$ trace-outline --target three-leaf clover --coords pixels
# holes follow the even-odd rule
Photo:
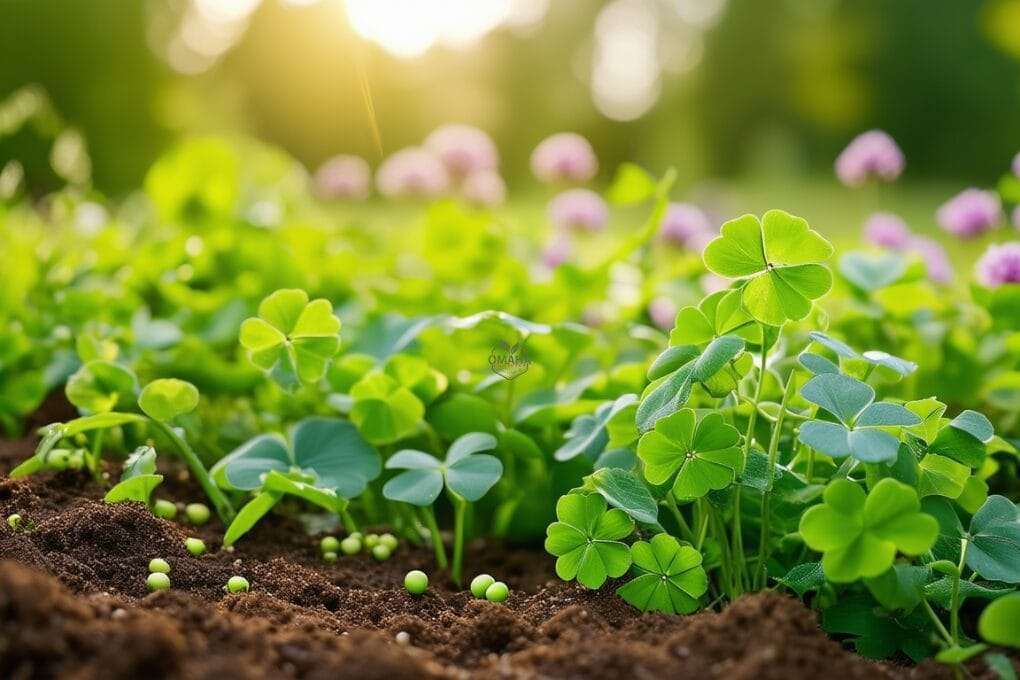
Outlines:
[[[610,577],[616,578],[624,575],[631,565],[631,553],[627,545],[619,540],[631,534],[634,528],[634,522],[622,509],[607,510],[607,503],[602,496],[594,494],[567,494],[559,499],[556,507],[557,521],[548,526],[545,550],[556,557],[556,574],[566,582],[575,579],[588,589],[597,589]]]
[[[374,444],[392,443],[414,433],[425,411],[423,402],[408,388],[389,375],[381,371],[371,371],[361,378],[351,389],[350,395],[353,401],[350,413],[350,417],[365,437]]]
[[[742,454],[739,446],[740,436],[737,430],[726,422],[721,414],[712,412],[697,422],[694,410],[686,408],[657,422],[654,430],[643,435],[638,446],[638,455],[645,464],[644,473],[647,480],[654,485],[663,484],[676,474],[671,493],[678,499],[700,498],[712,490],[722,489],[732,484],[742,465]]]
[[[847,479],[836,480],[827,486],[823,495],[823,503],[809,508],[801,518],[799,530],[807,545],[812,549],[823,553],[822,566],[827,578],[834,582],[848,582],[880,575],[891,567],[898,551],[911,555],[922,554],[933,546],[940,527],[935,518],[921,511],[919,498],[913,488],[890,478],[884,478],[867,495],[859,485]]]
[[[425,452],[408,449],[399,451],[386,461],[385,469],[400,469],[405,470],[388,481],[382,491],[386,498],[423,507],[429,506],[437,499],[445,485],[450,491],[467,501],[474,502],[483,497],[502,476],[503,466],[499,459],[494,456],[480,452],[494,449],[498,442],[491,434],[475,432],[464,435],[454,441],[449,448],[444,462]]]
[[[657,611],[669,614],[687,614],[696,611],[700,607],[698,599],[708,590],[707,574],[702,566],[702,555],[690,545],[681,545],[677,539],[664,532],[654,536],[649,542],[639,541],[630,546],[634,570],[639,575],[617,590],[618,594],[631,605],[642,611]]]
[[[899,439],[879,427],[912,426],[922,422],[918,416],[900,405],[888,402],[874,403],[875,393],[871,386],[859,380],[837,373],[822,373],[809,380],[801,390],[801,396],[836,417],[838,422],[811,420],[802,425],[798,435],[800,440],[818,451],[835,458],[851,455],[858,460],[869,463],[895,460],[899,446]]]
[[[246,319],[240,327],[240,343],[248,351],[251,362],[269,373],[278,383],[287,388],[293,388],[299,383],[315,383],[325,375],[329,362],[338,351],[340,344],[339,331],[341,325],[328,300],[321,298],[310,302],[306,293],[298,289],[282,289],[271,294],[260,303],[257,317]]]
[[[682,308],[678,311],[674,327],[671,331],[669,341],[671,346],[696,345],[707,343],[714,338],[730,334],[738,334],[749,342],[760,343],[762,339],[761,328],[750,315],[741,303],[742,292],[738,289],[728,289],[715,292],[705,297],[696,307],[690,306]]]
[[[828,292],[833,280],[828,269],[820,264],[833,254],[833,246],[818,233],[810,229],[806,221],[780,210],[771,210],[764,215],[761,221],[753,215],[745,215],[725,223],[721,228],[721,234],[706,247],[703,257],[706,267],[716,274],[731,278],[748,278],[743,287],[742,301],[745,308],[757,321],[778,327],[788,320],[804,319],[810,311],[813,301]]]
[[[925,508],[937,517],[940,525],[939,543],[933,551],[938,558],[959,561],[961,547],[966,546],[966,564],[983,578],[1008,583],[1020,583],[1020,509],[1005,497],[992,494],[972,517],[968,530],[964,531],[957,514],[948,503],[926,499]]]

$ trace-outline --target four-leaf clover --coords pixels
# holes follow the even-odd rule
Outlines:
[[[788,320],[804,319],[810,311],[813,301],[828,292],[833,280],[828,269],[820,264],[833,254],[833,246],[818,233],[810,229],[806,221],[780,210],[771,210],[764,215],[761,221],[753,215],[745,215],[725,223],[721,229],[721,235],[711,242],[704,251],[704,260],[707,268],[716,274],[731,278],[748,278],[743,288],[742,301],[745,308],[757,321],[778,327]]]
[[[820,373],[807,382],[801,390],[801,396],[836,417],[839,422],[815,420],[805,422],[800,428],[799,439],[816,450],[837,459],[850,455],[863,462],[871,463],[895,460],[900,443],[898,438],[878,428],[916,425],[921,422],[919,417],[901,405],[888,402],[874,403],[875,393],[873,388],[866,383],[838,373]]]
[[[649,542],[639,541],[630,546],[634,569],[640,575],[618,589],[617,593],[627,602],[641,611],[657,611],[669,614],[687,614],[699,609],[699,599],[708,589],[707,575],[702,565],[702,555],[690,545],[682,545],[675,537],[661,533],[654,536]]]
[[[576,578],[579,583],[590,589],[597,589],[610,577],[616,578],[625,574],[631,564],[631,552],[627,545],[619,540],[631,534],[634,528],[634,522],[622,509],[607,510],[607,503],[601,495],[575,494],[563,495],[557,503],[556,510],[558,521],[549,525],[545,542],[545,550],[556,557],[556,574],[566,582]]]
[[[486,433],[475,432],[462,435],[448,448],[445,463],[425,452],[408,449],[399,451],[387,460],[385,467],[389,469],[401,469],[406,470],[387,481],[382,491],[386,498],[423,507],[430,506],[439,496],[445,484],[450,491],[467,501],[474,502],[483,497],[502,476],[503,466],[499,459],[494,456],[480,452],[494,449],[498,445],[495,437]]]
[[[860,578],[876,577],[891,567],[898,551],[911,555],[920,555],[932,547],[940,530],[936,519],[920,510],[920,501],[914,489],[891,478],[884,478],[867,495],[858,484],[846,479],[836,480],[827,486],[823,495],[823,503],[809,508],[800,519],[799,531],[807,545],[812,549],[823,553],[822,565],[826,578],[834,582],[852,582]]]
[[[643,435],[638,446],[638,455],[645,464],[644,473],[647,480],[654,485],[665,483],[676,473],[672,491],[677,499],[689,499],[702,497],[712,490],[723,489],[731,484],[742,465],[742,456],[739,446],[740,436],[737,430],[726,422],[720,413],[710,413],[698,422],[692,409],[686,408],[657,422],[654,430]]]

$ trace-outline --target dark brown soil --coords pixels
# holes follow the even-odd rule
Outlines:
[[[384,564],[359,555],[327,565],[318,557],[317,538],[307,536],[297,522],[274,516],[229,551],[219,549],[222,527],[213,522],[201,529],[159,519],[139,504],[107,505],[101,501],[102,488],[82,473],[45,474],[29,480],[10,480],[5,473],[32,450],[29,439],[18,442],[0,441],[0,519],[16,511],[23,516],[26,529],[14,533],[0,526],[0,678],[331,678],[662,678],[671,677],[743,679],[952,677],[948,670],[931,663],[912,668],[866,662],[823,634],[813,612],[795,600],[774,592],[745,597],[721,611],[682,617],[638,614],[607,588],[595,593],[554,579],[551,558],[537,550],[475,544],[467,561],[472,573],[487,571],[508,582],[513,590],[507,604],[491,604],[436,582],[423,597],[410,596],[401,586],[404,573],[421,567],[441,581],[427,548],[404,545]],[[172,591],[153,595],[146,592],[147,563],[156,556],[171,563]],[[186,476],[175,470],[156,494],[179,502],[201,500]],[[253,586],[247,594],[227,595],[222,585],[234,574],[246,576]],[[198,559],[185,552],[183,538],[201,536],[211,551]],[[978,664],[976,676],[988,673]]]

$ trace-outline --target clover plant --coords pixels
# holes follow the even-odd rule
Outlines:
[[[623,599],[641,611],[657,611],[669,614],[688,614],[700,608],[699,598],[708,591],[708,577],[702,566],[702,556],[690,545],[681,545],[677,539],[665,533],[661,533],[652,537],[650,541],[637,541],[631,547],[633,571],[638,575],[616,591]]]
[[[563,580],[575,580],[589,589],[596,589],[603,585],[607,578],[616,578],[625,574],[632,563],[630,548],[620,540],[629,536],[634,530],[634,521],[620,509],[607,509],[606,501],[599,495],[589,494],[569,494],[560,498],[556,507],[557,521],[549,525],[544,549],[556,557],[556,573]]]

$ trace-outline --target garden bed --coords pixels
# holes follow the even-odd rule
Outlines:
[[[469,592],[451,589],[433,568],[430,549],[402,545],[388,562],[377,563],[367,556],[343,557],[332,566],[321,562],[316,542],[295,522],[276,516],[260,525],[231,552],[219,549],[223,528],[214,521],[199,529],[156,518],[140,503],[104,504],[101,488],[81,472],[50,473],[21,480],[8,479],[5,474],[32,451],[32,441],[0,442],[0,516],[17,511],[34,526],[28,532],[0,532],[0,677],[158,678],[339,677],[365,678],[560,677],[611,678],[711,677],[728,678],[891,678],[952,677],[949,669],[930,662],[914,667],[869,662],[829,638],[818,628],[815,614],[797,600],[774,592],[744,597],[723,610],[682,617],[638,613],[608,589],[590,591],[555,578],[550,557],[538,549],[505,548],[479,543],[470,546],[472,566],[502,577],[512,588],[510,599],[503,605],[473,599]],[[146,593],[147,561],[158,556],[171,562],[173,586],[171,592]],[[179,502],[199,497],[182,468],[169,473],[163,492]],[[435,575],[427,594],[416,598],[402,588],[403,574],[416,567]],[[249,593],[228,595],[221,588],[234,573],[246,576],[253,585]],[[195,559],[184,548],[183,539],[191,534],[204,538],[210,553]]]

